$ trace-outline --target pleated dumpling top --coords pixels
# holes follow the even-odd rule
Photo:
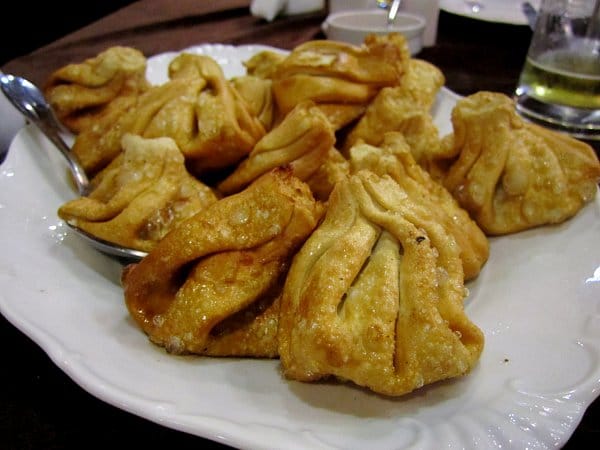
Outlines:
[[[381,394],[399,396],[430,383],[467,374],[478,361],[484,342],[483,333],[466,316],[463,305],[466,294],[461,260],[454,238],[437,222],[423,219],[407,192],[388,176],[379,176],[370,171],[361,171],[345,180],[338,182],[330,196],[326,216],[296,256],[288,274],[282,296],[278,340],[283,373],[290,379],[312,381],[330,377],[351,381]]]

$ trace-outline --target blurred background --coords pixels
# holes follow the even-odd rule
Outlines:
[[[81,2],[61,0],[57,0],[50,2],[35,2],[35,13],[25,10],[30,7],[28,3],[18,4],[10,9],[15,8],[21,12],[11,16],[12,27],[4,26],[0,27],[0,65],[5,63],[19,56],[27,54],[36,49],[52,42],[57,39],[123,7],[135,2],[134,0],[107,0],[92,2]],[[17,33],[12,29],[17,26]]]

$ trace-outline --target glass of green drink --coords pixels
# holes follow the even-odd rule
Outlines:
[[[588,140],[600,140],[600,0],[543,0],[541,4],[527,56],[515,92],[515,99],[518,112],[524,117],[532,121],[570,134],[576,137]]]

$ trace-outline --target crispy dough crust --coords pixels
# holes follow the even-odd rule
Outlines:
[[[462,266],[454,239],[437,222],[421,217],[404,190],[388,176],[380,177],[369,171],[362,171],[343,182],[338,183],[331,195],[326,216],[296,256],[288,274],[280,305],[279,348],[283,373],[289,378],[304,381],[314,381],[330,376],[348,380],[382,394],[399,396],[433,382],[466,374],[476,364],[483,347],[483,334],[466,316],[463,309],[464,290]]]
[[[339,129],[362,115],[368,103],[383,87],[399,85],[410,57],[405,38],[396,32],[385,36],[368,35],[363,46],[355,46],[339,42],[323,40],[310,41],[296,47],[287,58],[277,63],[272,75],[274,96],[281,114],[289,113],[300,101],[311,100],[321,106],[335,129]]]
[[[188,168],[197,175],[208,170],[227,167],[238,162],[249,153],[255,144],[265,133],[265,129],[246,102],[225,77],[218,63],[210,57],[183,53],[174,59],[169,66],[170,80],[158,86],[153,86],[139,96],[135,104],[122,114],[105,117],[93,126],[84,130],[75,139],[73,149],[88,174],[94,175],[109,164],[120,152],[120,140],[125,133],[137,134],[147,138],[169,137],[175,140],[185,157]]]
[[[456,105],[452,114],[454,133],[443,140],[450,150],[445,153],[456,155],[454,159],[444,163],[447,167],[441,170],[443,183],[486,233],[492,235],[501,235],[520,231],[542,225],[563,222],[576,214],[584,205],[595,197],[600,176],[600,164],[594,151],[589,145],[560,133],[526,122],[516,114],[512,100],[504,94],[483,91],[462,99]]]
[[[287,115],[281,123],[268,133],[259,141],[245,160],[241,162],[229,176],[218,185],[219,191],[226,195],[238,192],[248,185],[254,180],[271,169],[282,166],[289,165],[295,176],[304,181],[316,172],[326,159],[329,149],[333,147],[335,140],[334,132],[327,118],[313,102],[308,100],[300,103]]]
[[[421,214],[439,222],[454,238],[460,250],[460,255],[463,265],[465,280],[473,279],[478,275],[489,256],[489,243],[487,237],[475,222],[444,187],[434,181],[428,173],[416,163],[411,151],[402,134],[395,132],[385,133],[382,143],[379,147],[359,143],[350,149],[350,163],[352,172],[367,169],[381,176],[389,175],[414,199],[420,203],[422,210]]]
[[[190,353],[225,356],[273,357],[277,355],[278,296],[282,286],[282,280],[296,251],[316,226],[322,214],[323,207],[314,200],[308,186],[292,175],[289,170],[277,169],[264,175],[243,191],[221,200],[182,224],[164,238],[147,257],[138,264],[125,268],[122,279],[126,304],[131,315],[153,342],[174,353]]]
[[[173,228],[183,221],[217,201],[217,195],[212,189],[190,175],[185,168],[183,156],[174,141],[169,138],[146,139],[136,135],[126,134],[122,140],[123,153],[92,180],[93,191],[86,197],[81,197],[63,204],[58,211],[58,216],[95,236],[126,247],[148,252]]]
[[[146,58],[139,50],[129,47],[115,46],[107,49],[96,56],[79,63],[70,64],[60,68],[51,74],[44,88],[44,94],[51,105],[57,117],[68,129],[76,134],[90,127],[103,118],[118,116],[135,104],[137,97],[149,88],[149,84],[145,77],[146,65]]]

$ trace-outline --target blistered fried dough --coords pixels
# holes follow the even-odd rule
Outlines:
[[[595,197],[600,176],[600,164],[592,148],[584,143],[569,137],[524,121],[517,115],[512,100],[503,94],[483,91],[460,100],[455,107],[452,114],[453,133],[447,141],[451,152],[457,155],[456,159],[451,161],[442,182],[487,234],[496,235],[511,233],[546,224],[560,223],[575,215],[584,205]]]
[[[380,177],[369,171],[361,171],[336,185],[330,197],[326,217],[298,252],[288,273],[281,300],[278,339],[282,370],[287,378],[305,381],[314,381],[331,376],[350,381],[382,394],[400,396],[430,383],[467,374],[477,362],[484,344],[483,333],[467,317],[463,309],[464,289],[462,266],[454,238],[435,220],[421,215],[421,209],[412,207],[405,191],[388,176]]]
[[[174,353],[190,353],[229,356],[273,357],[277,355],[276,333],[278,309],[277,299],[293,255],[316,226],[324,207],[314,200],[308,186],[292,175],[291,170],[275,169],[258,179],[242,192],[222,199],[173,230],[140,263],[126,267],[122,278],[126,304],[131,315],[153,342]]]
[[[453,236],[459,248],[459,254],[462,261],[465,280],[476,278],[489,256],[489,242],[484,233],[446,189],[432,179],[428,173],[416,163],[402,134],[391,132],[386,134],[380,147],[359,143],[350,149],[350,165],[352,172],[367,169],[381,176],[389,175],[402,187],[411,199],[420,210],[419,214],[423,217],[429,217],[444,227],[445,231]]]
[[[149,138],[160,137],[172,137],[186,158],[186,164],[197,175],[207,169],[228,167],[248,154],[256,142],[265,132],[258,119],[251,114],[246,103],[224,77],[220,66],[210,57],[183,53],[175,58],[169,65],[170,80],[160,85],[152,87],[138,98],[137,105],[114,121],[101,121],[91,128],[83,131],[75,140],[73,148],[88,173],[95,174],[120,153],[120,140],[124,133],[128,132]]]
[[[218,199],[212,190],[190,175],[185,169],[183,156],[173,140],[168,138],[145,139],[135,135],[127,134],[122,139],[123,153],[93,180],[94,189],[88,197],[82,197],[66,203],[59,208],[58,216],[95,236],[123,246],[149,252],[165,234],[185,219],[204,209]]]
[[[277,113],[272,91],[272,84],[271,80],[248,75],[246,76],[234,77],[231,81],[232,85],[246,102],[252,115],[258,118],[266,131],[270,130],[276,120]]]
[[[296,177],[305,180],[317,171],[325,159],[328,151],[334,144],[335,140],[334,132],[325,116],[312,101],[304,101],[296,106],[283,120],[283,121],[260,140],[246,159],[240,163],[234,171],[218,185],[218,190],[222,193],[228,195],[241,190],[258,177],[276,167],[289,165]]]
[[[78,133],[94,124],[98,120],[107,115],[119,115],[134,105],[138,95],[146,90],[150,86],[145,77],[146,59],[142,53],[135,49],[127,47],[116,46],[99,53],[96,57],[85,60],[81,63],[69,64],[57,70],[51,74],[44,89],[44,93],[60,121],[72,132]]]
[[[346,123],[362,114],[363,109],[382,87],[399,85],[410,56],[405,38],[401,34],[392,33],[385,36],[368,35],[363,46],[355,46],[340,42],[321,40],[314,40],[297,46],[286,59],[279,63],[273,77],[273,91],[276,102],[281,112],[285,114],[303,100],[309,99],[320,105],[337,105],[343,109],[354,111],[357,116],[352,117],[345,113],[341,115],[333,109],[338,116],[331,116],[333,126],[339,129],[341,117]]]
[[[139,97],[135,106],[120,116],[100,119],[95,125],[84,130],[75,138],[72,149],[79,158],[86,172],[92,176],[107,166],[121,151],[121,140],[124,134],[130,133],[146,137],[169,137],[173,138],[181,150],[181,144],[186,142],[195,129],[194,118],[195,99],[206,85],[205,79],[176,79],[150,88]]]
[[[365,113],[345,138],[342,149],[345,154],[354,144],[360,140],[373,145],[379,145],[387,131],[397,131],[402,133],[407,141],[417,162],[425,165],[427,158],[439,158],[441,146],[438,130],[433,121],[430,111],[437,93],[445,81],[444,76],[438,68],[427,62],[416,59],[410,59],[408,69],[399,86],[382,89],[367,108]]]

